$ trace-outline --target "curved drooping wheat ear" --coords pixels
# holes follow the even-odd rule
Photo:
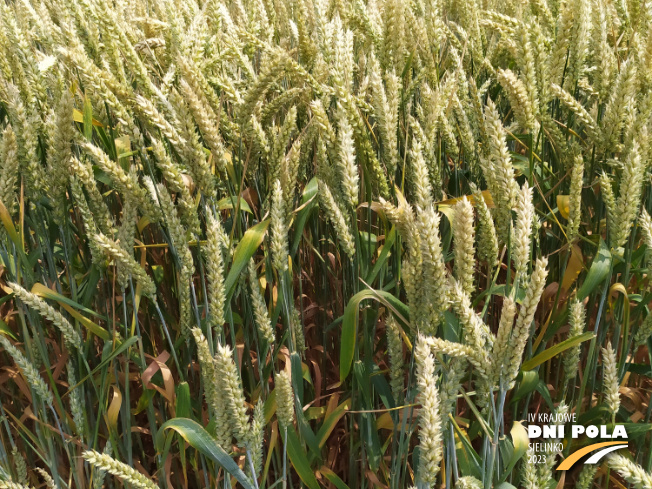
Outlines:
[[[93,466],[113,475],[135,488],[142,489],[159,489],[159,486],[149,478],[128,465],[114,459],[108,455],[97,452],[93,450],[88,450],[82,453],[82,457]]]
[[[336,201],[330,189],[326,183],[319,181],[319,193],[320,201],[324,207],[327,215],[333,226],[347,256],[352,259],[355,253],[355,242],[346,218]]]
[[[48,406],[52,406],[53,402],[53,395],[48,386],[42,378],[36,368],[22,353],[19,349],[12,345],[8,339],[4,335],[0,335],[0,344],[4,347],[6,351],[13,359],[22,372],[27,382],[41,400]]]
[[[80,348],[83,344],[82,338],[79,333],[66,318],[38,296],[28,291],[15,282],[8,282],[9,287],[13,290],[14,294],[26,305],[48,320],[59,329],[66,342],[67,346],[71,348]]]
[[[140,283],[144,294],[154,299],[156,292],[156,285],[143,268],[136,262],[134,258],[123,249],[118,243],[102,234],[99,233],[94,235],[92,239],[98,249],[105,254],[107,258],[116,262],[135,279]]]
[[[47,488],[50,489],[56,489],[56,484],[54,480],[50,475],[48,472],[43,469],[37,467],[34,470],[39,473],[45,482]]]
[[[532,105],[532,100],[524,83],[510,70],[499,69],[497,72],[497,78],[499,82],[505,90],[511,106],[513,110],[519,126],[523,132],[529,133],[534,131],[535,125],[535,109]]]
[[[648,473],[639,465],[621,455],[614,454],[607,457],[607,463],[609,467],[623,477],[626,481],[634,486],[634,489],[647,489],[652,487],[652,474]]]

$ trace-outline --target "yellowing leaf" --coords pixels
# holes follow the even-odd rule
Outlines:
[[[117,431],[117,422],[122,402],[122,397],[121,393],[117,387],[113,386],[113,397],[111,402],[107,411],[107,419],[110,429]]]
[[[566,219],[570,218],[569,217],[570,209],[570,199],[568,195],[557,195],[556,199],[557,201],[557,206],[561,215]]]
[[[76,109],[73,109],[73,118],[75,122],[83,123],[84,122],[83,113]],[[103,127],[103,124],[95,119],[92,119],[92,124],[95,126]]]
[[[571,249],[571,255],[569,259],[561,285],[562,291],[566,292],[577,279],[583,267],[583,256],[579,246],[573,245]]]

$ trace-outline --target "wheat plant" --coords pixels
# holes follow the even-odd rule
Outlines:
[[[412,0],[4,0],[0,10],[0,488],[305,488],[369,489],[652,488],[652,319],[649,275],[652,252],[652,3],[639,0]],[[565,436],[561,453],[529,450],[522,426],[530,413],[574,414],[583,425],[626,425],[629,446],[599,463],[556,472],[557,463],[592,440]]]

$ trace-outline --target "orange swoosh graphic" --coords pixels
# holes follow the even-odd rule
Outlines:
[[[556,470],[567,470],[571,468],[578,460],[588,453],[601,448],[614,445],[623,444],[627,444],[622,441],[617,441],[615,442],[604,442],[593,444],[576,451],[563,461]]]

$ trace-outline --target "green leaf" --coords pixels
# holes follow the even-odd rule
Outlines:
[[[514,421],[514,423],[510,433],[512,439],[513,451],[510,459],[504,471],[503,479],[507,477],[512,471],[517,462],[521,459],[528,449],[529,443],[529,438],[526,430],[519,421]]]
[[[539,381],[539,376],[538,372],[534,371],[521,371],[522,377],[520,381],[519,386],[516,392],[512,398],[510,402],[515,402],[523,398],[527,395],[535,390]]]
[[[220,210],[233,209],[237,207],[237,201],[235,196],[230,196],[224,198],[217,202],[217,208]],[[240,210],[253,214],[252,210],[246,200],[241,197],[240,200]]]
[[[592,263],[588,273],[582,285],[577,293],[577,298],[580,302],[593,292],[596,288],[608,275],[611,263],[612,255],[603,240],[600,240],[598,253]]]
[[[291,254],[294,255],[298,247],[306,222],[316,205],[317,200],[316,197],[318,190],[318,185],[316,177],[314,177],[305,185],[302,196],[301,206],[295,210],[296,214],[294,225],[294,234],[291,249]]]
[[[225,452],[201,425],[191,419],[183,418],[173,418],[162,425],[157,435],[156,442],[158,449],[162,448],[165,439],[163,433],[168,429],[173,429],[178,433],[194,448],[221,466],[243,486],[248,489],[255,489],[249,479],[230,456]]]
[[[386,262],[390,254],[390,252],[395,241],[397,236],[397,233],[395,227],[392,228],[386,237],[380,254],[378,258],[375,263],[373,268],[365,280],[366,283],[371,285]]]
[[[176,417],[186,418],[190,418],[192,415],[191,401],[189,385],[187,382],[181,382],[176,389],[176,404],[175,413]]]
[[[528,371],[533,369],[560,353],[585,341],[592,339],[595,335],[591,332],[586,332],[581,335],[568,339],[546,350],[527,361],[522,364],[521,371]]]
[[[287,452],[292,465],[302,481],[310,489],[320,489],[318,482],[308,462],[305,451],[302,447],[296,434],[293,429],[289,429],[286,434],[287,442]]]
[[[250,259],[261,244],[262,243],[270,221],[267,219],[248,229],[238,244],[234,252],[233,261],[232,265],[225,282],[225,288],[227,292],[227,296],[226,303],[229,303],[241,272],[247,265]]]
[[[372,299],[382,303],[396,314],[401,322],[406,323],[409,319],[409,308],[394,296],[388,292],[380,290],[366,289],[354,295],[349,301],[344,311],[340,354],[340,380],[344,381],[350,372],[355,350],[359,312],[359,306],[362,301],[366,299]]]
[[[330,469],[324,466],[319,472],[330,482],[335,485],[337,489],[350,489],[348,485]]]

